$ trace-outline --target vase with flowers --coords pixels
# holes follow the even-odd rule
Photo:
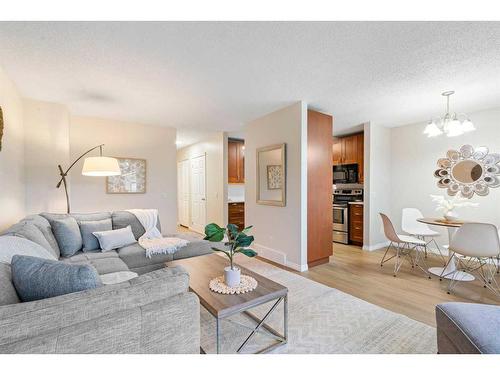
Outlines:
[[[450,221],[454,221],[458,219],[458,215],[455,209],[462,207],[476,207],[479,205],[470,201],[469,199],[457,196],[453,197],[450,200],[445,197],[437,195],[430,195],[432,199],[437,205],[436,210],[442,212],[445,220]]]

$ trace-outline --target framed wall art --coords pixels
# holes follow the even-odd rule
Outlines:
[[[129,158],[121,158],[117,157],[121,172],[121,175],[117,176],[110,176],[106,178],[106,193],[111,194],[142,194],[146,193],[146,176],[147,164],[145,159]]]

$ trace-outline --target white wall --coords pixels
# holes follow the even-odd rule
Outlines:
[[[391,210],[392,218],[398,231],[401,227],[401,210],[405,207],[415,207],[420,209],[424,215],[437,217],[441,214],[435,210],[435,205],[431,200],[429,194],[446,195],[446,189],[439,189],[436,185],[437,179],[432,175],[437,168],[436,163],[439,158],[445,157],[448,149],[458,149],[464,144],[470,144],[476,147],[481,146],[487,146],[491,152],[500,153],[500,108],[468,114],[476,126],[477,130],[457,137],[450,138],[443,135],[435,138],[428,138],[422,133],[426,123],[422,123],[391,129],[391,175],[390,179],[392,188]],[[484,197],[474,196],[470,201],[479,203],[479,208],[462,208],[457,210],[462,219],[493,223],[500,227],[500,188],[490,189],[489,195]],[[447,242],[446,230],[436,228],[443,234],[439,240],[442,244]]]
[[[385,246],[387,240],[384,235],[379,214],[380,212],[388,214],[391,210],[391,196],[392,192],[391,181],[391,129],[378,124],[369,123],[364,126],[365,142],[365,193],[364,200],[365,204],[364,211],[364,244],[363,249],[368,250],[373,250]]]
[[[274,261],[299,270],[307,270],[307,147],[307,105],[303,102],[299,102],[248,123],[245,128],[245,224],[254,226],[252,233],[255,237],[254,247],[260,255]],[[285,207],[261,205],[256,203],[256,149],[262,147],[286,142],[287,178],[287,201]]]
[[[30,214],[44,211],[51,212],[66,212],[66,201],[63,187],[57,190],[56,185],[59,179],[59,172],[57,167],[58,163],[64,168],[68,167],[70,162],[69,125],[69,113],[66,106],[58,104],[27,99],[23,99],[25,138],[25,171],[26,193],[26,212]]]
[[[208,136],[202,141],[192,145],[182,148],[177,151],[177,161],[186,160],[206,154],[206,202],[207,224],[213,222],[224,226],[227,222],[227,146],[224,145],[227,143],[227,136],[222,132],[215,132]]]
[[[117,210],[133,208],[158,208],[159,212],[163,233],[172,233],[176,231],[177,211],[177,203],[176,136],[176,130],[172,128],[141,125],[101,119],[71,116],[70,137],[70,150],[71,160],[75,159],[87,150],[96,145],[105,143],[104,154],[108,156],[121,157],[142,158],[147,160],[147,192],[143,194],[106,194],[104,177],[89,177],[81,175],[82,160],[71,170],[71,199],[73,212],[88,212],[106,210]],[[96,149],[95,155],[99,155]]]
[[[0,206],[1,210],[0,221],[0,232],[20,219],[25,215],[25,194],[24,171],[24,141],[23,108],[21,98],[13,82],[5,75],[4,71],[0,68],[0,106],[3,112],[4,126],[2,142],[2,149],[0,152]]]

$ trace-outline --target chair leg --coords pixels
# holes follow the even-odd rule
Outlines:
[[[397,254],[390,257],[386,259],[386,256],[390,248],[392,247],[394,248],[393,244],[391,241],[390,243],[387,247],[383,257],[381,261],[380,266],[382,267],[384,263],[388,261],[397,256]]]

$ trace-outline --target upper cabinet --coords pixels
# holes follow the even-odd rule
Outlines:
[[[228,141],[228,183],[245,183],[244,172],[244,141],[239,139],[231,139],[231,137]]]
[[[334,137],[332,145],[332,165],[351,164],[358,164],[358,169],[359,183],[364,183],[364,134],[362,133],[341,137]]]
[[[333,165],[337,165],[342,164],[342,138],[336,138],[336,137],[333,139],[332,154]]]

